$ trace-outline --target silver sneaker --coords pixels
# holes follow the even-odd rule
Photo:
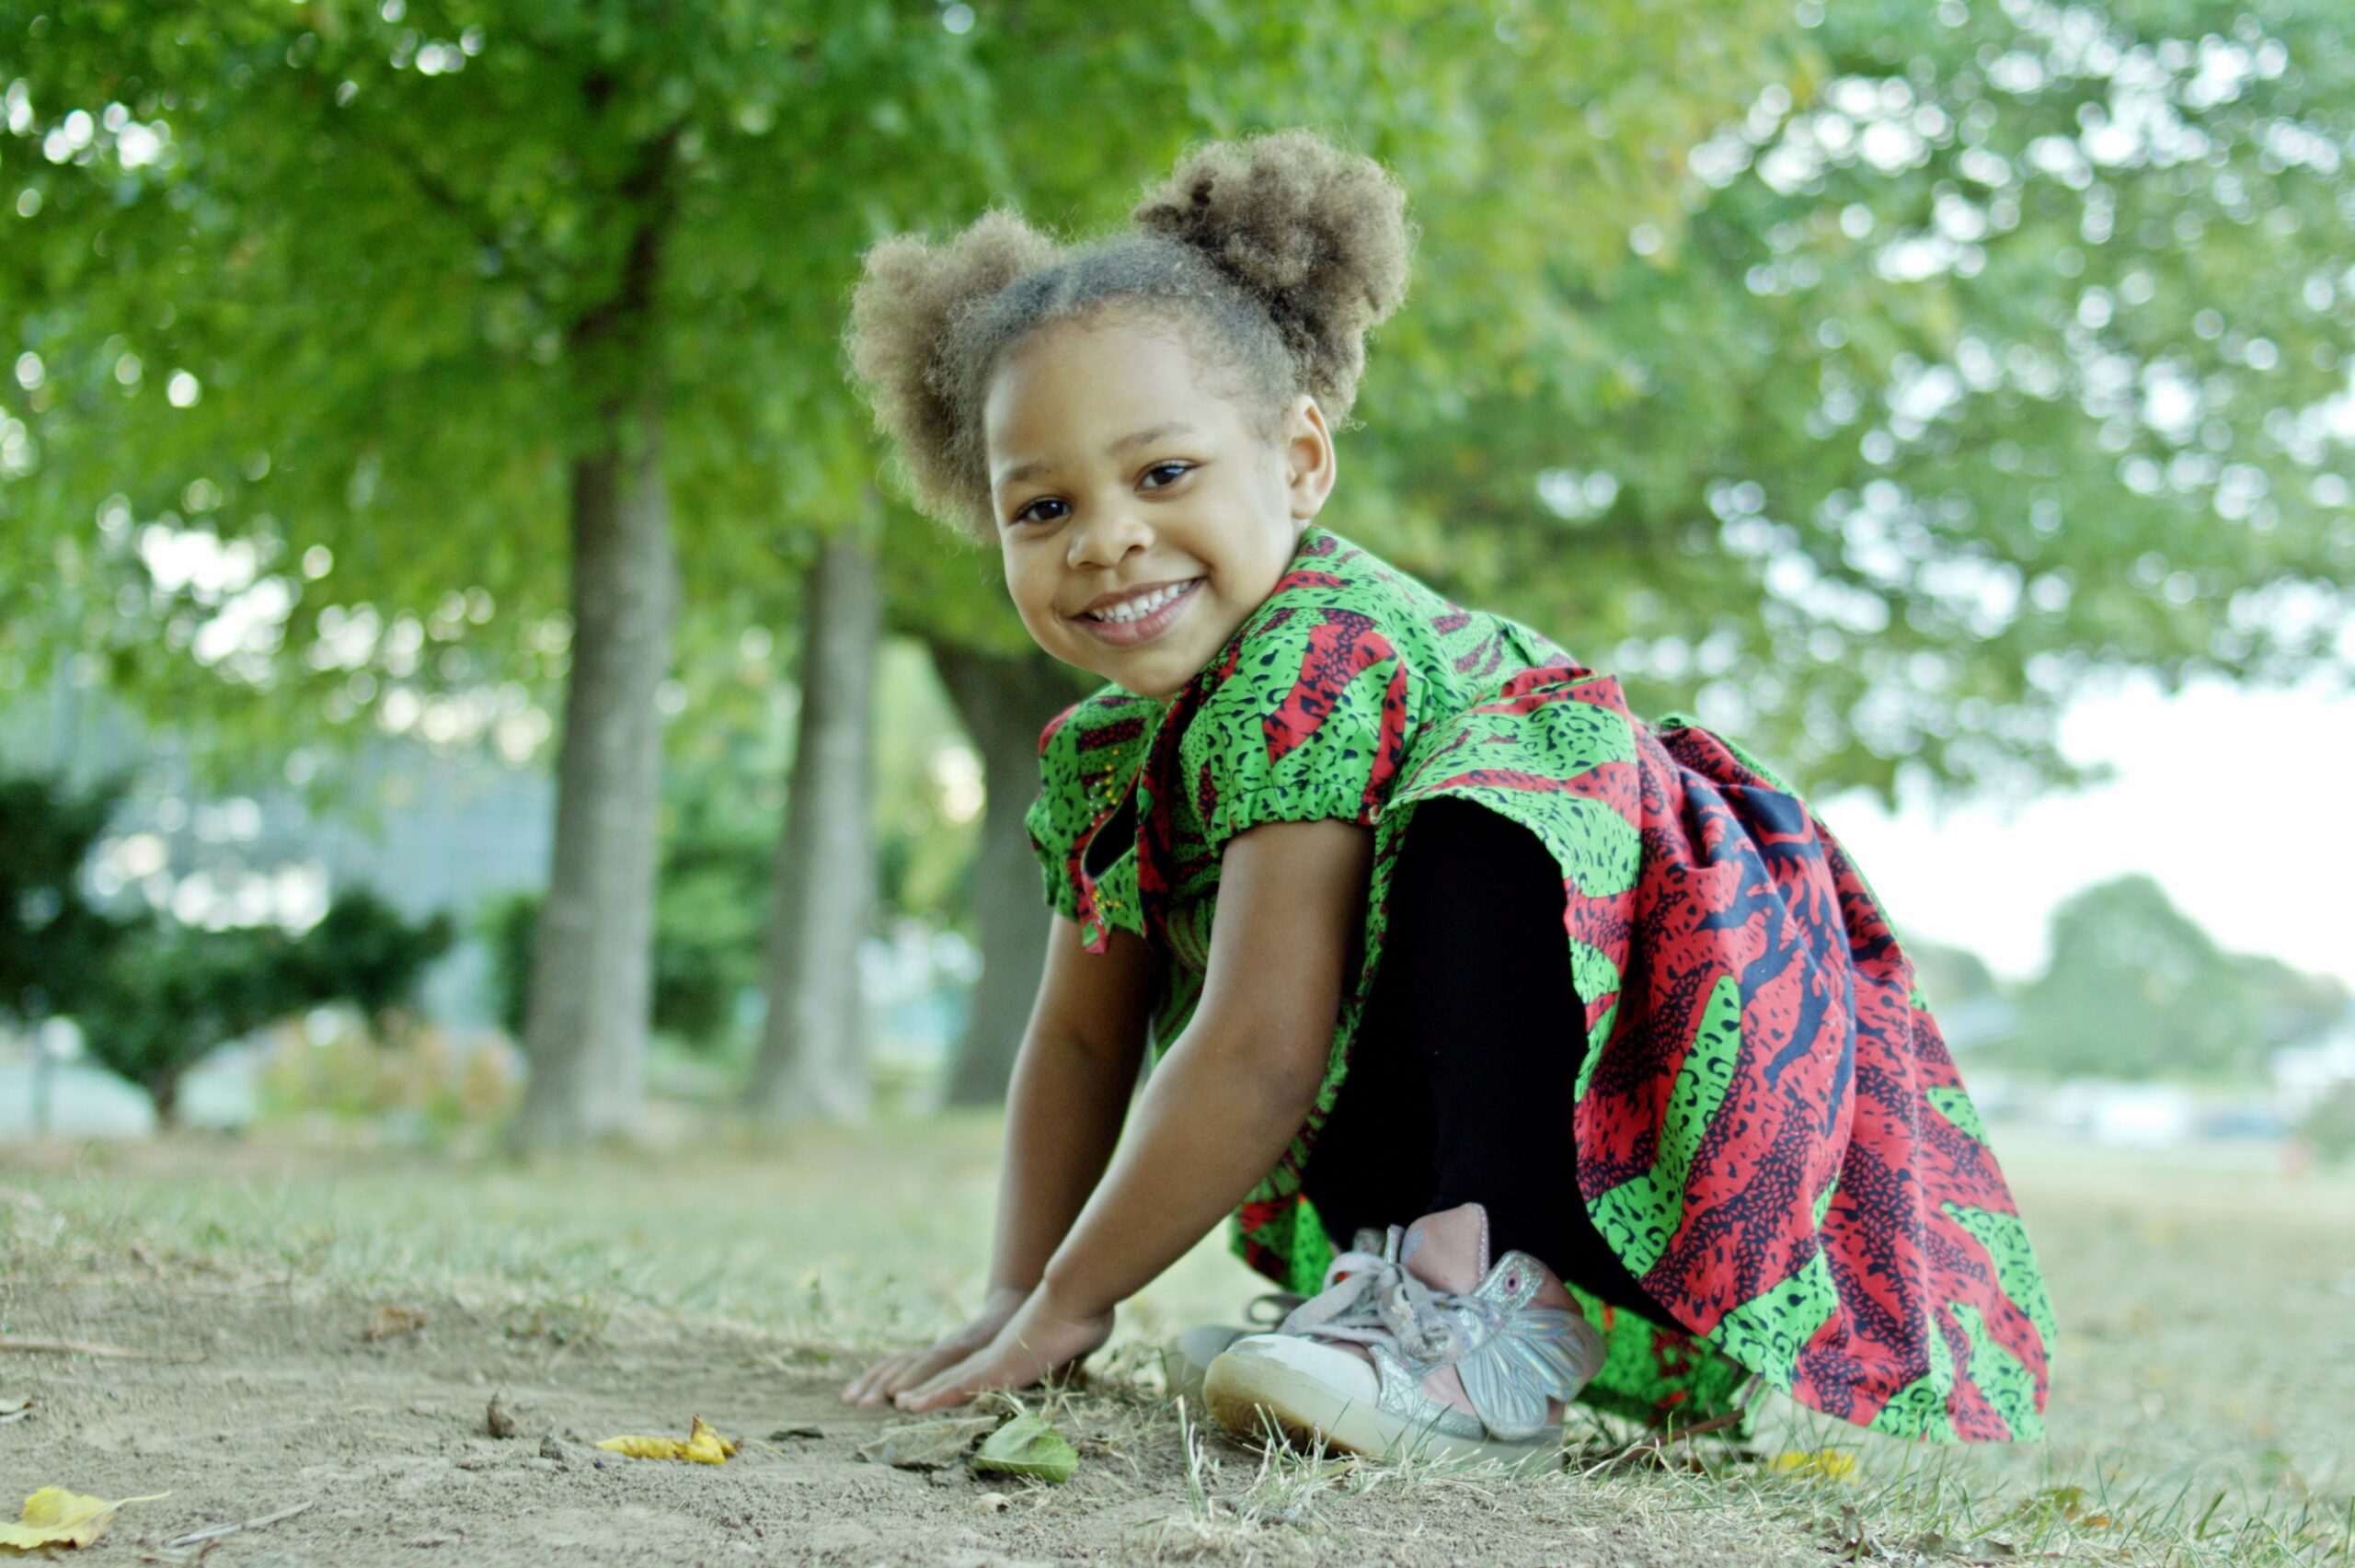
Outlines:
[[[1557,1451],[1561,1431],[1550,1402],[1572,1400],[1601,1367],[1605,1348],[1600,1333],[1578,1312],[1530,1304],[1552,1277],[1539,1261],[1510,1251],[1467,1292],[1442,1290],[1411,1270],[1400,1254],[1407,1233],[1394,1225],[1384,1237],[1361,1230],[1354,1248],[1333,1260],[1323,1292],[1292,1310],[1273,1333],[1240,1336],[1212,1362],[1204,1377],[1204,1398],[1215,1419],[1238,1435],[1258,1436],[1269,1419],[1292,1437],[1353,1452],[1525,1462]],[[1423,1379],[1441,1368],[1453,1368],[1472,1409],[1468,1412],[1425,1392]],[[1480,1260],[1486,1264],[1485,1216],[1481,1216]],[[1342,1345],[1364,1346],[1370,1363]]]
[[[1285,1317],[1308,1299],[1287,1290],[1258,1294],[1246,1306],[1245,1313],[1248,1326],[1213,1323],[1199,1325],[1164,1345],[1162,1352],[1164,1373],[1172,1396],[1184,1398],[1189,1409],[1198,1412],[1204,1408],[1204,1379],[1210,1364],[1240,1339],[1276,1329]]]

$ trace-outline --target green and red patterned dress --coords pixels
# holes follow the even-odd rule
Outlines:
[[[1389,877],[1418,802],[1444,795],[1474,800],[1522,824],[1552,851],[1563,877],[1565,933],[1590,1049],[1562,1129],[1575,1139],[1576,1189],[1603,1238],[1677,1322],[1660,1326],[1571,1288],[1610,1345],[1608,1363],[1581,1397],[1607,1411],[1686,1425],[1743,1405],[1754,1378],[1855,1425],[1902,1436],[1984,1442],[2040,1436],[2053,1327],[2038,1264],[1986,1137],[1876,897],[1837,841],[1783,782],[1734,743],[1688,722],[1633,718],[1614,679],[1586,670],[1547,638],[1509,619],[1461,608],[1328,529],[1308,527],[1285,576],[1204,669],[1166,703],[1108,686],[1051,720],[1041,737],[1042,788],[1027,818],[1051,901],[1099,953],[1115,925],[1144,937],[1164,958],[1152,1022],[1156,1054],[1179,1037],[1201,996],[1223,844],[1253,824],[1337,818],[1370,826],[1376,835],[1361,963],[1348,985],[1325,1081],[1306,1124],[1235,1216],[1237,1248],[1251,1265],[1291,1290],[1315,1291],[1332,1251],[1300,1179],[1337,1095],[1382,947]]]

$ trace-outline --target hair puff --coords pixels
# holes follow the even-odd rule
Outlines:
[[[957,521],[971,509],[970,412],[959,406],[955,371],[942,358],[959,317],[1017,279],[1049,265],[1055,254],[1054,243],[1011,211],[993,208],[941,246],[914,235],[897,235],[875,245],[865,255],[863,277],[855,288],[844,344],[879,428],[900,457],[902,469],[918,509],[945,521]]]
[[[1146,232],[1163,235],[1200,250],[1219,269],[1265,303],[1300,368],[1302,381],[1336,425],[1345,418],[1364,365],[1364,334],[1393,312],[1404,299],[1414,233],[1405,215],[1405,189],[1380,165],[1302,128],[1200,147],[1182,159],[1173,174],[1152,189],[1130,216]]]
[[[881,241],[867,252],[844,336],[853,372],[919,509],[981,542],[995,536],[982,413],[996,367],[1014,346],[1053,322],[1095,320],[1107,311],[1134,311],[1172,324],[1269,440],[1278,438],[1290,402],[1304,390],[1316,398],[1332,429],[1345,429],[1364,363],[1364,336],[1403,301],[1414,236],[1400,185],[1380,165],[1303,128],[1195,148],[1132,209],[1135,231],[1065,249],[1009,210],[993,208],[944,245],[907,235]]]

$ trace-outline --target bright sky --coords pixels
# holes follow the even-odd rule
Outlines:
[[[1892,815],[1859,794],[1821,799],[1817,811],[1857,858],[1901,929],[1976,951],[2005,977],[2029,977],[2044,965],[2051,909],[2082,887],[2135,870],[2148,873],[2228,950],[2272,955],[2303,968],[2355,979],[2355,697],[2327,695],[2322,689],[2243,690],[2220,681],[2192,685],[2172,697],[2142,680],[2111,692],[2082,697],[2063,715],[2061,749],[2074,762],[2112,764],[2114,781],[2077,792],[1936,810],[1913,800]]]

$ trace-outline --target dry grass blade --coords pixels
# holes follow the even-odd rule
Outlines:
[[[184,1535],[165,1543],[166,1550],[173,1550],[268,1526],[298,1516],[315,1505],[315,1500],[306,1500],[269,1515],[244,1521],[219,1526]]]
[[[0,1351],[45,1354],[85,1355],[111,1357],[152,1359],[157,1358],[155,1353],[99,1343],[0,1334]]]

